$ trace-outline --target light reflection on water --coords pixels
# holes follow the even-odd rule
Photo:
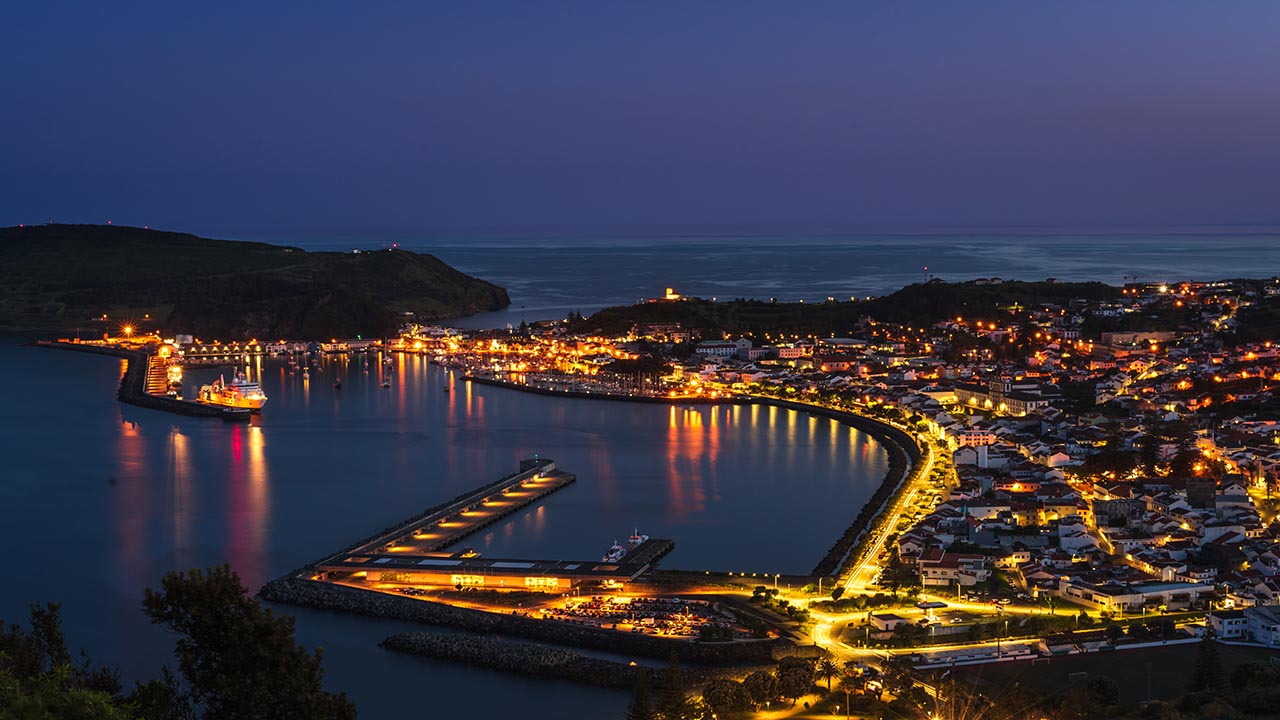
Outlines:
[[[633,530],[677,540],[669,567],[806,572],[844,528],[884,473],[884,454],[857,431],[775,408],[639,405],[543,397],[468,383],[416,356],[397,357],[389,367],[393,389],[380,388],[381,366],[324,358],[308,380],[276,359],[250,367],[270,398],[263,414],[247,425],[170,415],[118,404],[112,397],[123,367],[104,358],[0,344],[0,372],[15,378],[37,363],[56,383],[16,383],[10,403],[0,408],[0,427],[12,448],[9,472],[0,481],[9,511],[2,535],[13,552],[29,560],[13,570],[0,600],[0,618],[18,618],[32,601],[52,600],[66,603],[66,629],[73,642],[121,664],[126,678],[148,675],[170,659],[171,639],[149,626],[138,609],[143,588],[156,586],[165,571],[228,562],[252,587],[428,507],[513,470],[520,458],[540,454],[579,476],[578,482],[465,541],[490,556],[593,560]],[[411,680],[370,659],[372,649],[317,613],[298,624],[303,638],[326,645],[331,683],[353,693],[371,717],[385,715],[397,686]],[[189,393],[218,376],[217,369],[189,369],[185,382]],[[377,664],[381,675],[360,670]],[[557,707],[549,689],[545,705]]]

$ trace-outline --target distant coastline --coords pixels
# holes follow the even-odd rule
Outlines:
[[[501,309],[511,304],[506,289],[460,272],[433,256],[395,248],[365,252],[310,252],[294,247],[201,238],[194,235],[120,226],[52,225],[0,228],[0,331],[80,332],[91,336],[115,331],[126,325],[138,333],[186,333],[209,340],[277,339],[323,340],[335,337],[390,336],[405,322],[428,322]]]

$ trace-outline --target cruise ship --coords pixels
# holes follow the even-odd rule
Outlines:
[[[242,373],[237,373],[230,383],[226,383],[221,376],[213,384],[202,386],[199,392],[198,400],[205,403],[237,408],[246,408],[255,413],[259,412],[267,400],[258,383],[248,381]]]

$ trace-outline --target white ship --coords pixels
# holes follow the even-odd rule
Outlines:
[[[258,383],[248,381],[243,373],[237,373],[229,384],[221,376],[213,384],[202,386],[197,399],[201,402],[229,407],[247,409],[253,412],[259,412],[267,400]]]
[[[602,562],[618,562],[627,554],[627,550],[616,541],[609,549],[606,554],[602,557]]]

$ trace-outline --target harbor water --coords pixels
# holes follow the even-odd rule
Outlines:
[[[1,413],[6,461],[0,496],[7,517],[1,534],[13,558],[0,599],[0,619],[19,622],[31,602],[62,602],[69,641],[103,660],[119,664],[125,679],[148,677],[171,660],[172,638],[149,624],[139,609],[144,588],[156,586],[165,572],[228,562],[250,589],[432,505],[515,470],[520,458],[542,455],[578,476],[578,483],[462,542],[491,558],[594,560],[634,530],[675,540],[678,548],[663,561],[665,567],[768,573],[806,573],[838,537],[882,479],[887,464],[884,449],[863,433],[835,422],[776,408],[647,405],[547,397],[469,383],[420,356],[398,355],[386,366],[375,356],[328,356],[307,377],[277,358],[251,369],[270,398],[262,415],[248,425],[184,417],[119,404],[113,396],[124,365],[114,358],[21,346],[16,338],[2,339],[0,369],[8,377],[30,376],[33,368],[53,382],[15,384]],[[433,695],[433,706],[449,716],[469,712],[494,681],[523,698],[528,717],[620,717],[626,693],[513,677],[383,652],[376,643],[406,625],[283,607],[297,616],[300,641],[324,648],[329,687],[349,693],[367,717],[383,717],[413,704],[404,687],[451,688]],[[218,377],[214,368],[188,371],[188,388]]]

